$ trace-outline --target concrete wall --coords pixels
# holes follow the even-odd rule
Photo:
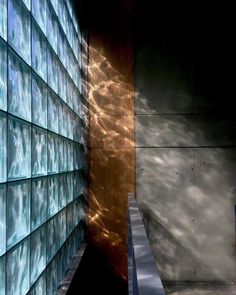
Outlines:
[[[135,68],[136,98],[136,185],[137,197],[143,212],[148,235],[163,281],[187,282],[236,282],[235,231],[236,178],[236,121],[232,113],[233,107],[232,95],[227,92],[230,82],[226,79],[229,69],[224,64],[229,66],[228,49],[223,52],[222,35],[214,31],[209,35],[205,31],[210,30],[209,26],[195,31],[193,23],[186,23],[183,27],[177,22],[173,26],[163,29],[172,15],[167,14],[158,21],[158,15],[150,14],[151,8],[139,3],[137,10],[138,18],[146,13],[152,21],[137,25]],[[202,34],[200,39],[196,33]],[[186,29],[190,24],[190,30]]]

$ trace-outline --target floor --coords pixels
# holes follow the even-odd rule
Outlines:
[[[98,249],[91,246],[87,246],[87,247],[81,261],[78,269],[73,279],[67,295],[92,295],[96,294],[109,295],[127,295],[128,285],[127,287],[127,282],[125,282],[115,275],[114,273],[107,263],[105,254]]]
[[[166,295],[236,295],[236,285],[218,285],[198,284],[181,284],[177,285],[166,285],[165,287]]]

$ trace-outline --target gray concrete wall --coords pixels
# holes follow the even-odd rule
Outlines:
[[[203,63],[208,59],[203,60],[201,65],[198,69],[197,76],[205,76],[196,89],[196,76],[193,59],[194,55],[192,51],[188,50],[191,54],[180,54],[174,49],[175,41],[169,46],[167,52],[162,46],[164,42],[154,42],[155,36],[151,39],[149,33],[149,42],[142,42],[142,35],[136,43],[135,72],[136,94],[136,167],[137,197],[143,213],[148,234],[161,276],[164,281],[187,282],[236,282],[235,229],[236,179],[236,121],[232,113],[232,101],[225,92],[223,96],[217,94],[223,87],[219,88],[219,81],[212,82],[217,75],[214,71],[217,67],[209,70],[211,65]],[[222,78],[227,73],[220,73]],[[206,74],[205,70],[209,75],[209,81]],[[205,86],[208,82],[209,88]]]

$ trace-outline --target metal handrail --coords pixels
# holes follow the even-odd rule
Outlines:
[[[128,196],[128,268],[129,290],[129,295],[165,295],[165,293],[159,274],[149,243],[139,210],[136,200],[133,195],[134,194],[129,193]]]

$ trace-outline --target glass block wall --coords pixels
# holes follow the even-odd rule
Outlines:
[[[84,218],[86,194],[86,136],[84,96],[81,78],[86,70],[86,59],[83,54],[82,38],[71,0],[0,0],[0,295],[48,295],[55,294],[58,285],[64,276],[72,258],[83,241],[85,232]]]

